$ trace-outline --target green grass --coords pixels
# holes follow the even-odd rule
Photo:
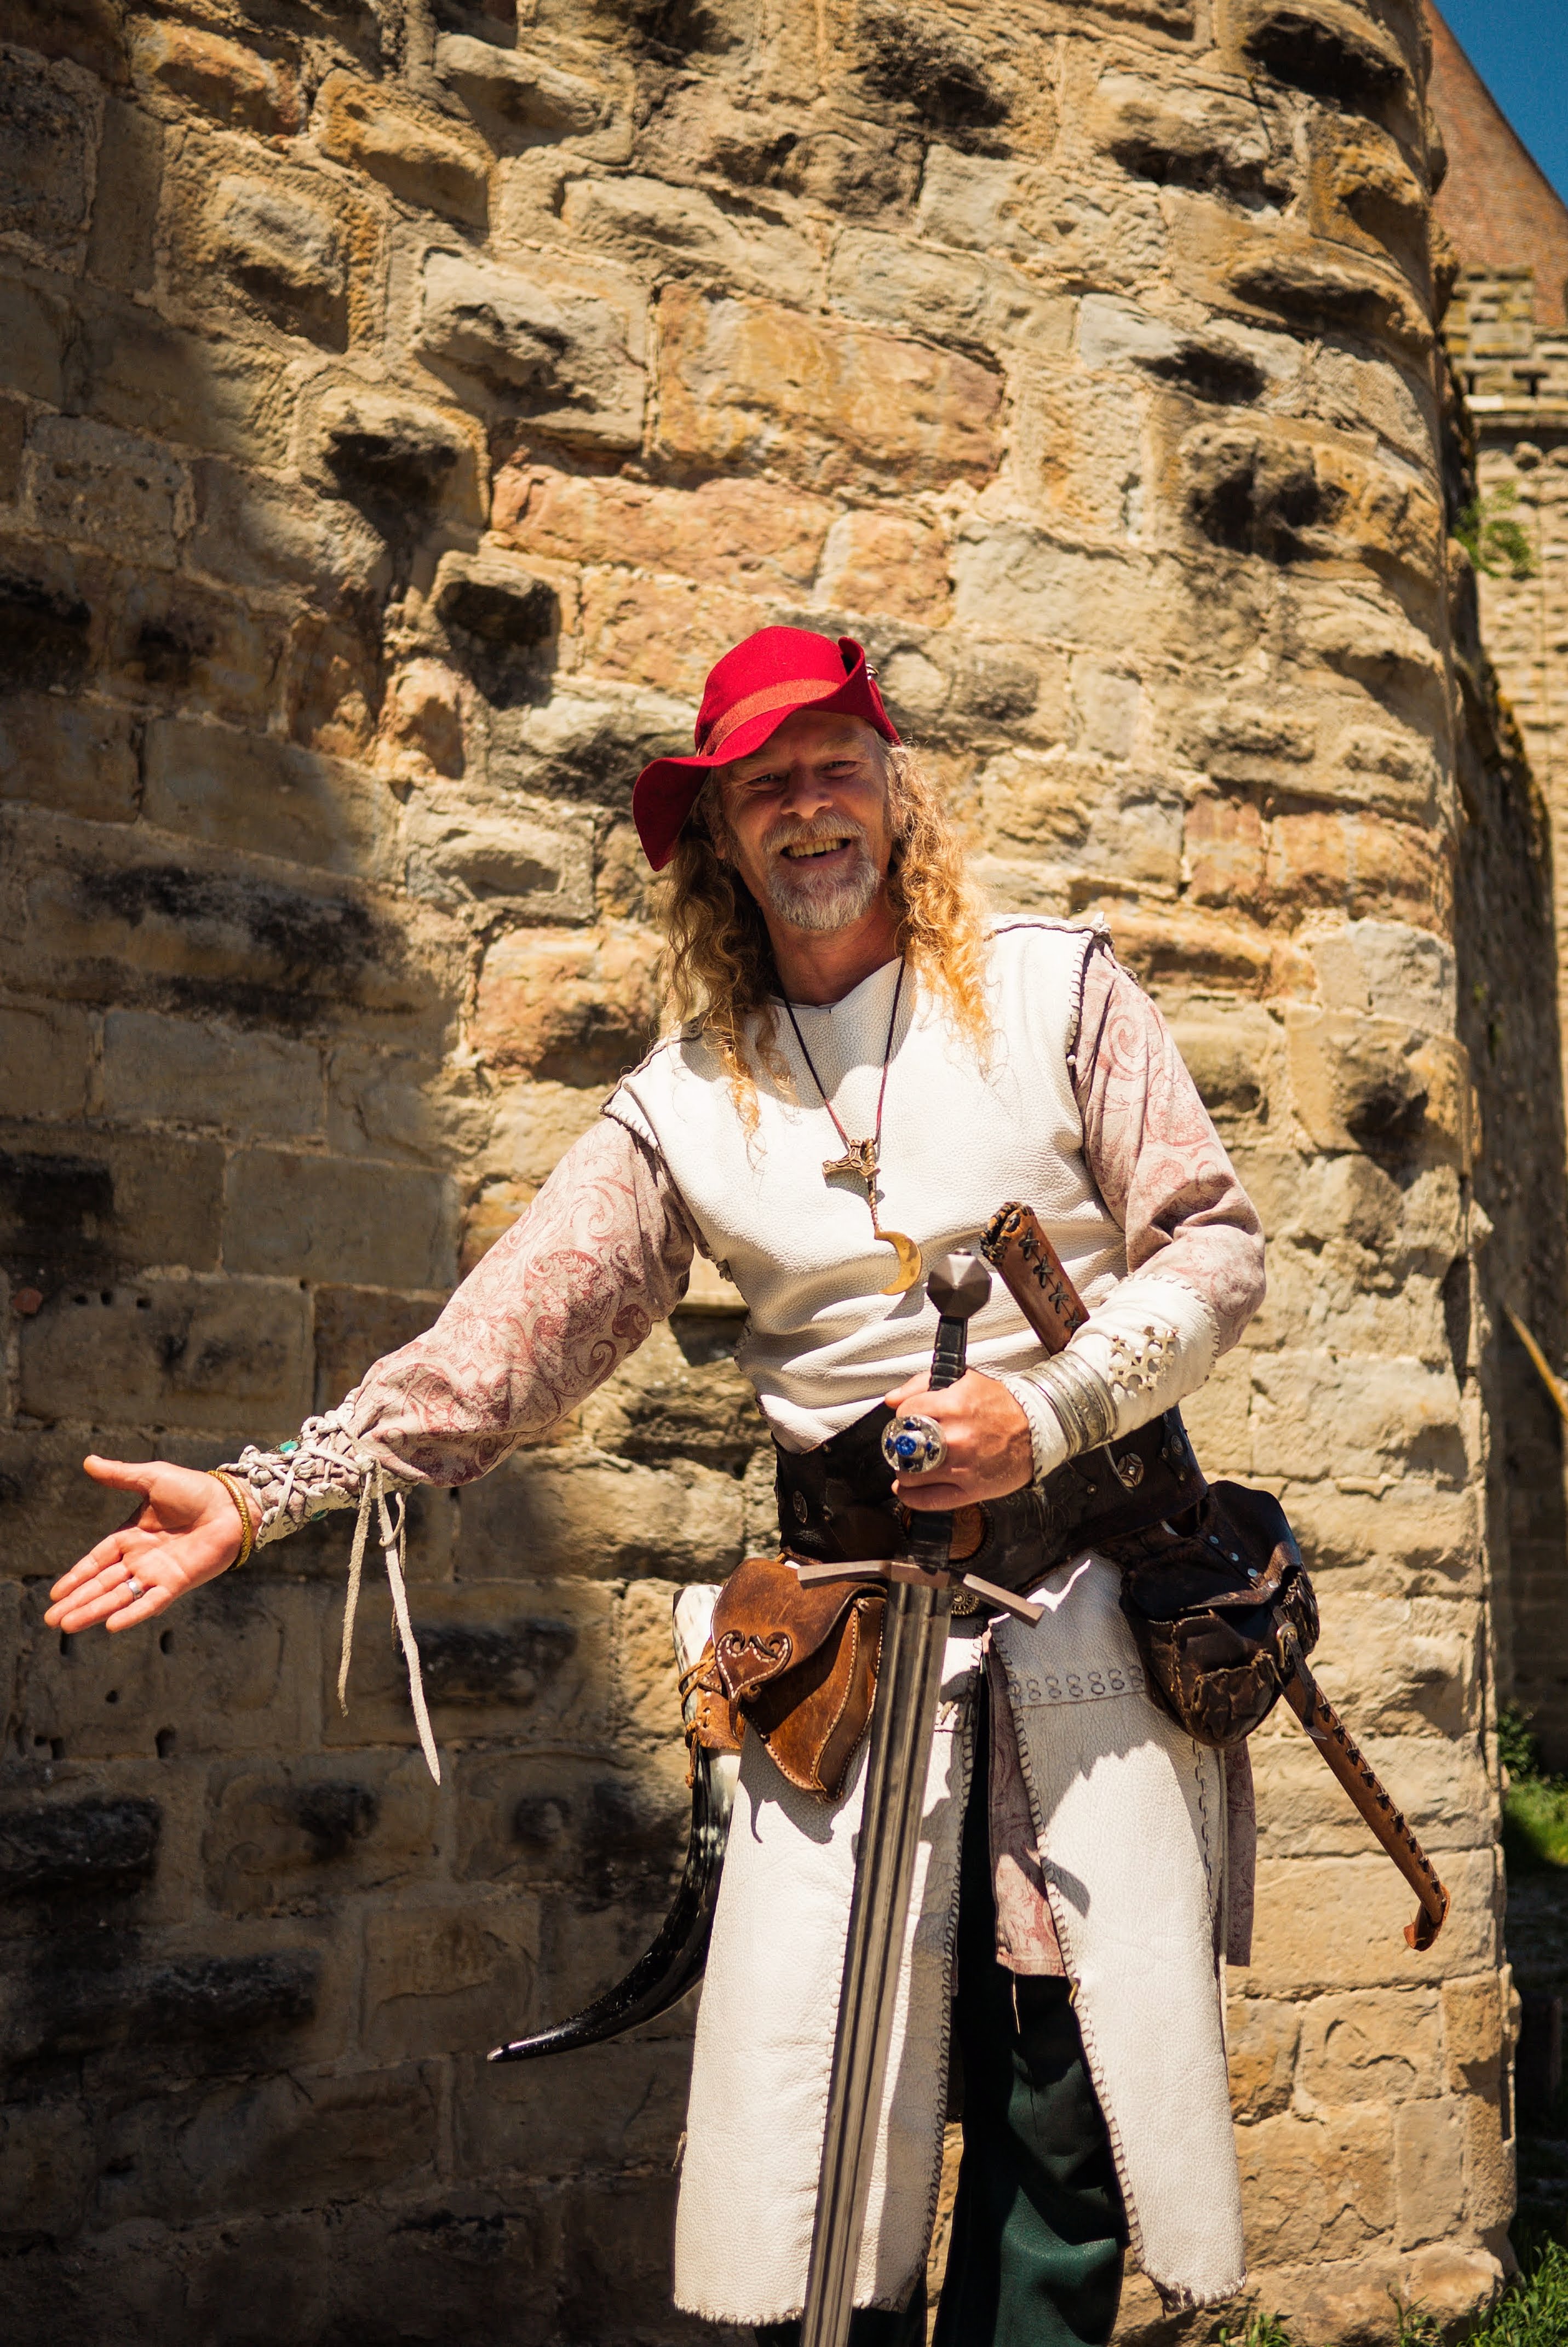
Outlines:
[[[1531,1874],[1568,1868],[1568,1778],[1547,1773],[1527,1716],[1513,1705],[1501,1707],[1498,1722],[1499,1753],[1508,1788],[1504,1799],[1504,1849],[1511,1874]]]
[[[1448,2334],[1436,2316],[1419,2305],[1398,2306],[1393,2312],[1393,2334],[1398,2347],[1444,2347],[1445,2339],[1463,2340],[1466,2347],[1568,2347],[1568,2248],[1558,2239],[1539,2239],[1523,2244],[1522,2270],[1491,2311],[1467,2331]],[[1227,2320],[1212,2334],[1213,2347],[1300,2347],[1299,2339],[1281,2315],[1254,2312],[1239,2325]]]
[[[1523,2260],[1523,2270],[1496,2307],[1471,2334],[1470,2347],[1563,2347],[1568,2341],[1568,2249],[1560,2239],[1534,2244]]]
[[[1255,2312],[1246,2319],[1244,2329],[1237,2330],[1229,2322],[1224,2323],[1214,2335],[1214,2347],[1296,2347],[1279,2315],[1266,2315]]]
[[[1504,1802],[1504,1849],[1510,1870],[1527,1874],[1568,1867],[1568,1782],[1553,1778],[1514,1778]]]

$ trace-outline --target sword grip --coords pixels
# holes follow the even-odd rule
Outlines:
[[[958,1382],[966,1373],[968,1319],[944,1316],[939,1319],[928,1382],[931,1390],[939,1390]]]
[[[927,1293],[940,1313],[928,1379],[929,1390],[940,1390],[959,1381],[966,1372],[968,1321],[983,1305],[990,1293],[990,1274],[974,1255],[948,1255],[933,1265],[927,1277]],[[919,1512],[911,1528],[908,1549],[915,1563],[927,1570],[940,1570],[948,1564],[954,1520],[950,1512]]]

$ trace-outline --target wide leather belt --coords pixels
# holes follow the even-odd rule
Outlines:
[[[1124,1438],[1066,1463],[1040,1484],[958,1512],[952,1554],[955,1562],[1002,1588],[1020,1590],[1075,1553],[1175,1517],[1198,1505],[1207,1489],[1177,1410],[1171,1410]],[[775,1483],[782,1544],[792,1555],[824,1563],[895,1557],[906,1548],[907,1516],[893,1495],[894,1474],[881,1453],[881,1435],[895,1413],[880,1404],[829,1440],[803,1454],[775,1447]]]

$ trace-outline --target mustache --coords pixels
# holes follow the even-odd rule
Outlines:
[[[764,854],[774,855],[792,846],[850,843],[866,849],[866,836],[864,827],[849,817],[823,815],[808,819],[784,817],[766,833],[763,844]]]

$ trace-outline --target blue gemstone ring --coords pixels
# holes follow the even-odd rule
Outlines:
[[[933,1472],[944,1463],[948,1454],[948,1442],[938,1422],[920,1414],[907,1414],[891,1420],[880,1438],[883,1455],[889,1465],[898,1475],[917,1475]]]

